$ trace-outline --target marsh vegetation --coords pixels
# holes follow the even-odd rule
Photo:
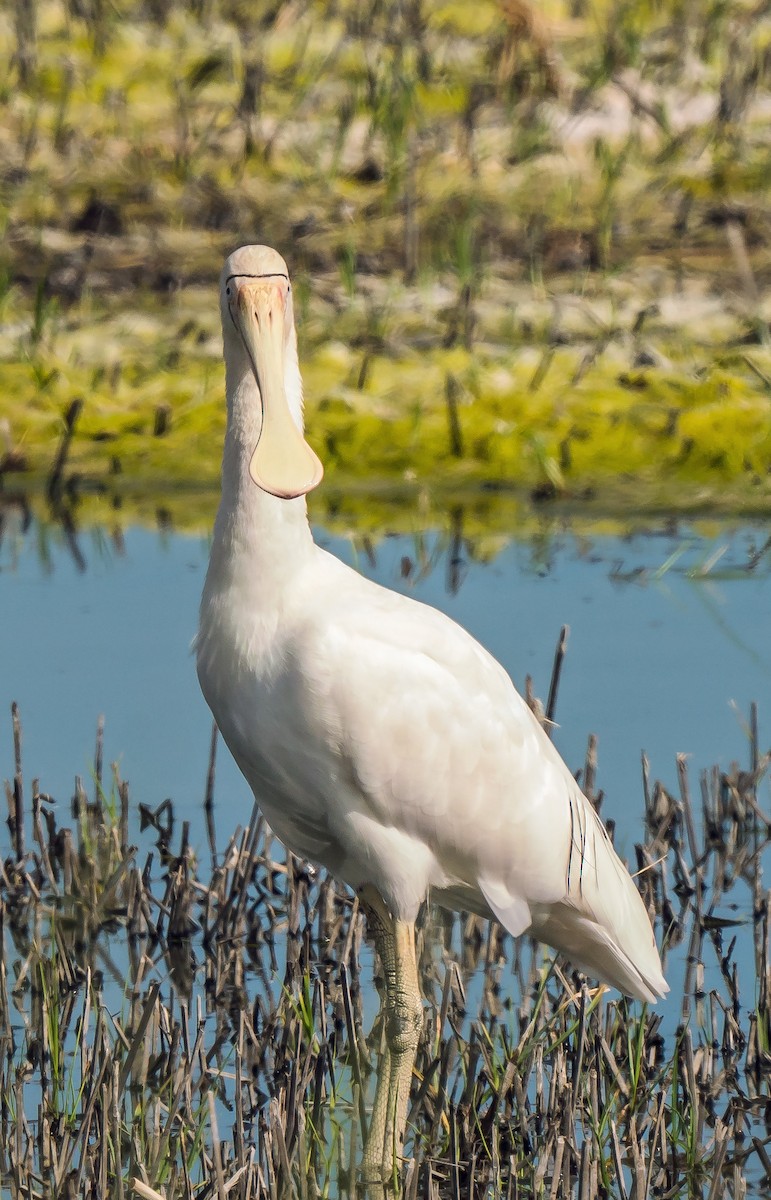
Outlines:
[[[364,923],[356,899],[327,876],[282,853],[255,809],[248,827],[234,829],[219,850],[214,818],[215,740],[206,784],[207,854],[196,854],[169,801],[154,811],[140,805],[142,832],[136,845],[129,838],[130,787],[107,769],[100,729],[91,785],[76,781],[70,809],[24,776],[20,715],[14,710],[15,773],[6,786],[10,846],[0,869],[3,953],[0,977],[0,1172],[13,1196],[273,1197],[356,1194],[356,1167],[383,1030],[378,1022],[366,1040],[371,1013],[362,979]],[[673,781],[655,784],[644,761],[644,826],[637,852],[640,888],[655,919],[669,977],[682,979],[682,994],[661,1013],[598,993],[527,938],[515,943],[495,925],[434,910],[425,912],[421,975],[427,1001],[410,1113],[409,1164],[403,1183],[406,1196],[454,1197],[739,1197],[765,1194],[771,1177],[768,1070],[771,1065],[769,903],[760,868],[771,821],[758,789],[769,759],[759,753],[754,709],[746,766],[693,773],[681,758]],[[591,739],[581,779],[598,805],[596,745]]]
[[[329,487],[366,493],[361,509],[397,484],[439,493],[483,484],[517,488],[524,495],[604,508],[767,508],[770,439],[768,330],[768,18],[752,4],[565,4],[405,2],[259,4],[21,3],[0,19],[0,42],[13,67],[2,82],[0,372],[5,474],[26,482],[47,472],[66,414],[74,414],[69,456],[85,512],[99,492],[139,506],[152,489],[187,493],[172,501],[177,520],[196,523],[211,506],[200,491],[215,484],[223,417],[214,281],[224,254],[240,242],[263,240],[284,250],[295,278],[311,436],[327,464]]]

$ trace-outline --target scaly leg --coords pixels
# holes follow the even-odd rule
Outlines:
[[[368,886],[359,894],[368,917],[368,927],[383,965],[385,981],[386,1050],[380,1065],[372,1114],[362,1162],[362,1176],[365,1183],[389,1184],[394,1176],[394,1168],[400,1165],[407,1115],[411,1080],[422,1022],[422,1005],[418,980],[414,924],[392,918],[377,891]]]

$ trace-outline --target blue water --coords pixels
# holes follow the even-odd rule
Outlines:
[[[563,623],[571,627],[560,689],[555,740],[572,769],[582,766],[589,732],[599,735],[599,785],[607,793],[602,814],[617,821],[616,845],[633,862],[635,842],[643,837],[640,753],[648,752],[652,773],[677,794],[676,753],[690,754],[693,794],[697,797],[699,768],[748,761],[746,722],[751,700],[760,706],[761,751],[771,740],[771,552],[764,527],[749,524],[617,538],[559,535],[536,544],[511,541],[490,563],[477,562],[471,545],[452,563],[447,532],[429,530],[417,538],[385,537],[370,548],[317,531],[317,539],[368,576],[441,607],[468,628],[501,660],[521,688],[530,673],[538,696],[546,698],[557,636]],[[27,789],[32,777],[65,808],[59,823],[66,824],[76,774],[90,784],[97,719],[105,714],[105,755],[131,784],[133,835],[141,843],[136,813],[140,802],[153,808],[170,796],[178,816],[190,820],[192,847],[208,860],[202,811],[211,729],[211,718],[200,695],[190,649],[208,554],[207,540],[133,528],[113,538],[103,531],[79,535],[76,555],[61,530],[33,525],[25,531],[7,511],[0,546],[0,776],[12,777],[11,701],[21,708]],[[221,851],[251,813],[252,797],[223,747],[219,750],[215,793],[217,838]],[[664,1031],[670,1039],[679,1020],[687,941],[666,957],[673,1001],[664,1005]],[[754,979],[752,928],[740,925],[734,960],[744,981]],[[748,916],[752,900],[742,882],[725,897],[723,913]],[[706,987],[722,987],[710,940],[705,941]],[[374,987],[364,997],[365,1023],[371,1022],[378,1002]],[[470,981],[470,1012],[476,1011],[481,983]],[[771,808],[767,780],[758,798],[765,809]],[[8,833],[1,825],[0,854],[8,854]],[[741,999],[751,1007],[754,997],[749,982]]]
[[[747,525],[725,528],[705,539],[688,530],[669,535],[590,539],[563,534],[544,547],[512,542],[486,565],[464,550],[457,593],[449,592],[447,538],[430,530],[419,540],[390,536],[374,546],[374,561],[348,541],[317,531],[318,539],[344,559],[380,581],[439,606],[469,629],[501,660],[521,689],[528,672],[545,701],[557,635],[563,622],[571,627],[559,694],[555,739],[571,769],[582,766],[588,733],[599,735],[599,784],[606,792],[604,814],[617,820],[621,850],[628,853],[641,834],[641,750],[648,752],[653,775],[675,785],[674,754],[689,753],[693,769],[747,760],[746,721],[751,700],[759,702],[761,730],[771,742],[771,550],[757,557],[767,538],[764,529]],[[60,531],[33,526],[26,532],[8,527],[0,549],[0,714],[17,700],[23,719],[25,772],[59,800],[69,800],[76,774],[90,778],[97,717],[106,716],[105,753],[130,783],[133,802],[155,806],[169,796],[204,845],[200,806],[204,791],[211,722],[199,692],[190,648],[208,553],[207,540],[130,528],[115,542],[103,532],[81,534],[79,565]],[[235,823],[248,820],[252,796],[224,750],[217,770],[218,840],[224,845]],[[11,722],[0,717],[0,775],[12,775]]]

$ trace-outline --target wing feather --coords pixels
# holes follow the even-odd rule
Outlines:
[[[314,663],[314,696],[322,705],[367,818],[393,831],[395,854],[415,853],[415,863],[433,875],[426,883],[445,891],[472,890],[514,935],[530,929],[585,968],[628,993],[649,1000],[666,990],[650,922],[636,888],[614,850],[604,826],[505,671],[463,628],[436,610],[362,580],[362,604],[349,588],[334,621],[326,622],[304,661]]]

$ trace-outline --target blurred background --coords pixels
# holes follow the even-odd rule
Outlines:
[[[221,259],[240,243],[263,241],[282,251],[293,273],[312,440],[327,463],[328,493],[316,503],[378,526],[383,493],[405,484],[430,506],[440,494],[481,484],[505,485],[530,498],[619,511],[768,511],[771,360],[768,335],[771,19],[765,5],[733,0],[444,2],[435,0],[256,3],[17,0],[0,13],[0,220],[0,470],[7,485],[49,476],[65,434],[69,495],[86,521],[107,494],[143,520],[160,508],[180,526],[205,527],[210,519],[224,422],[216,286]],[[508,525],[484,502],[484,522]]]

